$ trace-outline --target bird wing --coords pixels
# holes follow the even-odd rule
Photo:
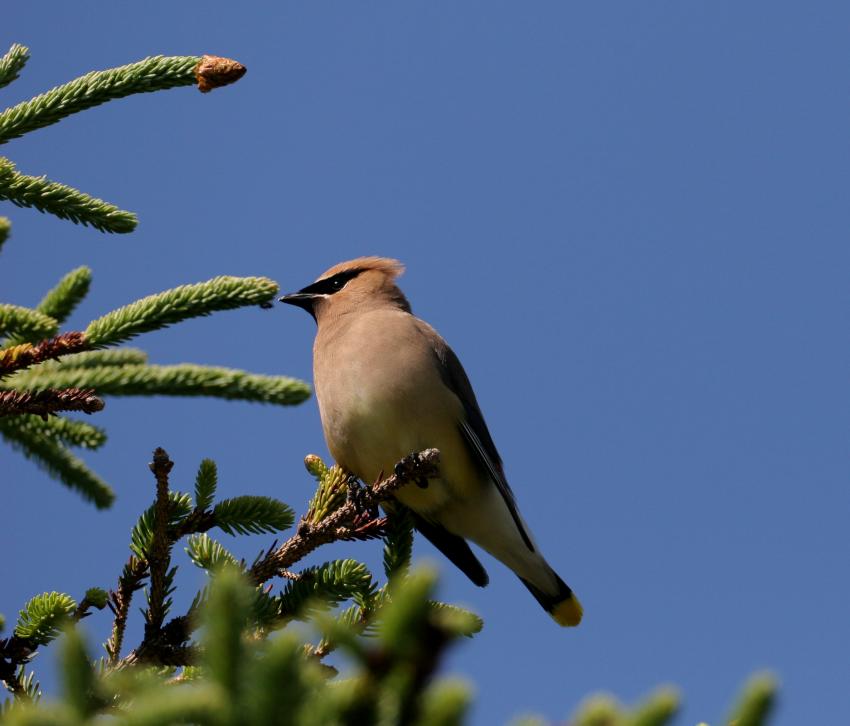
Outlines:
[[[530,551],[534,552],[535,548],[520,516],[514,494],[505,477],[502,462],[479,406],[467,374],[455,353],[435,330],[422,321],[418,321],[422,332],[429,340],[434,350],[439,366],[440,374],[443,381],[462,403],[465,414],[465,420],[459,423],[460,430],[474,461],[485,471],[500,493],[515,523],[524,542]]]

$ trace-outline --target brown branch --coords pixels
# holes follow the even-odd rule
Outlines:
[[[194,612],[189,614],[173,618],[152,637],[144,639],[141,644],[113,666],[117,670],[132,666],[141,663],[151,663],[176,667],[190,665],[194,662],[197,654],[196,648],[186,643],[195,628]]]
[[[411,454],[396,465],[395,473],[366,489],[317,524],[311,524],[302,518],[296,533],[279,547],[269,552],[249,569],[248,576],[256,584],[262,583],[283,572],[321,545],[342,539],[369,539],[380,534],[379,518],[371,515],[370,510],[374,510],[379,503],[390,498],[398,488],[412,482],[433,476],[436,472],[440,453],[435,449],[428,449],[419,453]]]
[[[57,359],[61,356],[91,349],[84,332],[73,331],[64,333],[48,340],[44,340],[36,344],[24,343],[0,351],[0,377],[44,361]]]
[[[148,563],[131,555],[119,579],[117,590],[110,592],[110,599],[108,604],[114,615],[112,632],[105,646],[107,652],[110,665],[115,665],[118,661],[123,641],[130,606],[134,592],[142,587],[142,582],[148,573]]]
[[[96,396],[94,389],[84,389],[72,387],[65,389],[47,389],[39,391],[20,391],[10,390],[0,391],[0,417],[19,414],[36,414],[46,420],[50,414],[54,414],[63,411],[80,411],[90,414],[104,409],[104,401]]]
[[[168,526],[170,506],[169,493],[169,473],[173,467],[173,463],[164,449],[158,447],[154,452],[150,468],[156,478],[156,498],[154,509],[153,537],[148,557],[150,573],[150,592],[149,605],[146,617],[145,640],[151,637],[161,629],[165,614],[165,600],[167,596],[167,575],[170,562],[170,555],[173,542],[169,536]]]

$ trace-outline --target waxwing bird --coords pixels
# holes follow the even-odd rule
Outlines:
[[[500,457],[485,422],[466,373],[453,351],[432,327],[412,314],[408,301],[394,281],[405,269],[397,260],[377,257],[365,257],[335,265],[302,290],[282,297],[280,301],[306,309],[318,323],[313,353],[315,388],[327,446],[338,464],[370,484],[411,452],[433,447],[441,452],[439,477],[407,485],[398,491],[395,498],[412,511],[416,528],[479,587],[488,584],[488,575],[466,541],[472,541],[510,568],[557,623],[566,626],[579,625],[583,610],[574,593],[544,559],[518,509],[516,499],[506,479]]]

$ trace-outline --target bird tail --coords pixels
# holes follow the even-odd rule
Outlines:
[[[560,626],[577,626],[581,621],[583,614],[583,607],[569,586],[553,571],[553,575],[556,583],[555,593],[551,595],[524,578],[519,578],[534,597]]]

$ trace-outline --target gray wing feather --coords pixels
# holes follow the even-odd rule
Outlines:
[[[523,540],[531,552],[535,552],[535,548],[520,516],[514,495],[505,477],[502,462],[486,423],[465,370],[456,355],[442,338],[426,323],[419,321],[421,330],[431,343],[438,361],[440,374],[444,382],[457,396],[463,405],[467,419],[459,424],[461,432],[475,461],[479,464],[496,486],[502,496]]]

